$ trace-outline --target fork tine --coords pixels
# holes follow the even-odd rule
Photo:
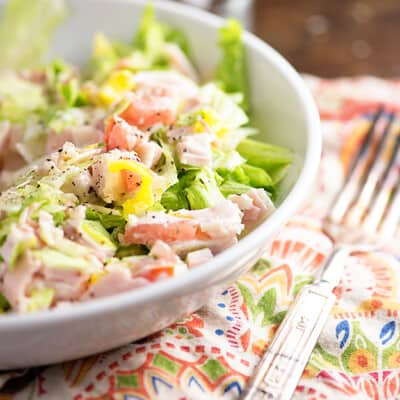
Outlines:
[[[396,192],[392,200],[388,210],[382,222],[379,233],[385,238],[388,238],[394,236],[398,226],[400,222],[400,176],[397,183]]]
[[[387,164],[386,156],[388,144],[390,146],[392,137],[395,133],[394,130],[398,130],[399,128],[393,125],[395,115],[394,113],[390,113],[384,130],[376,148],[376,158],[371,163],[365,174],[365,178],[364,182],[361,186],[358,198],[354,202],[345,217],[345,224],[350,227],[357,227],[361,222],[373,198],[376,189],[379,185],[379,183],[384,176]]]
[[[398,191],[399,181],[400,147],[400,137],[398,133],[394,145],[392,143],[392,152],[390,157],[382,180],[376,189],[377,194],[366,215],[366,217],[363,223],[363,228],[369,233],[376,233],[379,229],[380,224],[383,223],[383,219],[387,219],[388,213],[392,213],[395,218],[397,210],[391,211],[393,206],[393,202],[390,204],[393,192]],[[390,229],[390,223],[388,222],[389,226],[385,229]],[[396,193],[394,199],[398,197]]]
[[[369,129],[366,134],[364,140],[350,166],[349,171],[344,181],[342,188],[338,193],[333,203],[333,205],[327,219],[334,223],[339,224],[342,220],[354,198],[359,191],[361,181],[365,175],[366,167],[370,161],[369,148],[376,130],[377,125],[383,113],[383,107],[381,107],[374,115]]]

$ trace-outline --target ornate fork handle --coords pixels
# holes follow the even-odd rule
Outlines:
[[[332,287],[323,280],[316,284],[303,287],[296,298],[291,308],[277,332],[274,339],[268,348],[246,388],[242,400],[270,399],[275,400],[289,400],[293,393],[324,325],[335,300],[335,296],[332,292]]]
[[[342,275],[346,259],[357,247],[347,245],[337,247],[328,258],[319,272],[319,277],[315,283],[303,287],[298,294],[279,328],[272,342],[266,351],[255,372],[247,386],[241,400],[269,399],[274,400],[289,400],[294,392],[303,371],[336,299],[333,290],[338,284]]]

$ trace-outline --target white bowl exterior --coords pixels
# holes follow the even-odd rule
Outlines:
[[[0,318],[0,370],[53,363],[72,359],[107,350],[143,337],[160,329],[202,306],[222,287],[233,281],[259,258],[272,236],[295,211],[307,196],[317,170],[320,154],[320,131],[318,114],[310,94],[301,79],[288,63],[267,45],[250,34],[245,34],[254,117],[261,130],[260,137],[280,145],[288,146],[298,155],[297,168],[293,168],[282,189],[287,195],[275,213],[264,223],[233,247],[217,257],[213,261],[178,278],[160,282],[140,290],[77,305],[70,308],[27,315],[7,315]],[[69,19],[56,35],[53,54],[61,55],[70,61],[79,63],[86,59],[90,51],[93,32],[102,31],[115,38],[129,39],[140,17],[145,0],[69,0],[71,14]],[[218,58],[217,39],[217,29],[223,22],[218,18],[191,8],[163,1],[156,1],[157,12],[161,19],[184,29],[188,34],[197,64],[206,75],[213,70]]]

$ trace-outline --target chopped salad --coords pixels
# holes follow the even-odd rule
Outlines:
[[[60,59],[42,63],[53,30],[66,13],[60,0],[38,0],[27,4],[25,0],[10,0],[0,26],[0,45],[4,49],[0,67],[0,261],[0,312],[25,312],[64,307],[70,304],[136,289],[154,282],[179,275],[210,260],[217,254],[235,244],[241,236],[253,229],[273,212],[279,184],[292,160],[291,151],[251,138],[257,132],[250,124],[251,108],[247,83],[245,54],[240,24],[229,19],[220,31],[221,58],[213,81],[203,82],[192,60],[189,42],[183,32],[156,20],[152,6],[147,6],[137,31],[130,42],[117,42],[100,33],[95,36],[93,50],[86,65],[81,69]],[[27,50],[21,41],[22,34],[9,38],[10,26],[30,31],[39,16],[42,26]]]

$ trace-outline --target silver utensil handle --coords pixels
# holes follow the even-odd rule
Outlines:
[[[335,300],[335,296],[332,292],[332,287],[322,282],[305,286],[299,293],[279,328],[272,342],[266,351],[254,374],[250,380],[242,396],[242,400],[259,400],[263,399],[278,400],[289,400],[293,394],[320,334]]]

